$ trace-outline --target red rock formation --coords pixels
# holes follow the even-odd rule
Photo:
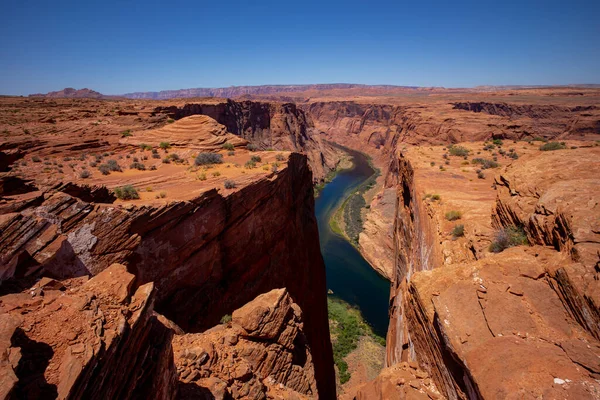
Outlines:
[[[231,322],[219,325],[203,333],[179,335],[174,338],[175,360],[179,374],[181,398],[196,398],[203,391],[209,391],[218,398],[217,392],[235,399],[265,399],[267,394],[273,391],[283,389],[294,394],[298,398],[316,398],[317,391],[311,351],[303,331],[303,323],[302,310],[291,298],[285,289],[275,289],[258,297],[233,313]]]
[[[3,359],[1,361],[3,398],[78,398],[95,399],[118,398],[140,398],[173,399],[176,392],[176,376],[171,343],[172,333],[154,316],[153,307],[155,291],[152,283],[141,286],[136,290],[132,290],[134,278],[122,265],[114,264],[90,280],[75,278],[62,283],[45,278],[26,292],[0,296],[0,328]]]
[[[318,392],[323,398],[334,398],[335,388],[327,383],[334,380],[333,365],[327,318],[324,264],[320,254],[315,216],[311,172],[303,155],[292,154],[286,168],[224,197],[214,189],[191,201],[174,201],[165,205],[127,206],[88,203],[61,192],[47,193],[42,205],[17,213],[4,215],[0,222],[0,249],[4,284],[43,274],[61,278],[65,277],[99,273],[115,262],[122,262],[136,275],[138,285],[155,282],[157,289],[157,308],[185,329],[196,331],[216,325],[220,318],[259,294],[277,287],[285,287],[304,311],[305,317],[304,330],[312,352]]]
[[[322,141],[318,133],[314,129],[312,121],[305,113],[294,104],[290,103],[284,104],[247,101],[239,102],[228,100],[221,102],[202,102],[187,103],[182,106],[158,107],[155,113],[167,113],[176,119],[198,114],[207,115],[226,127],[227,131],[239,136],[257,145],[264,150],[268,148],[301,152],[307,155],[315,178],[320,180],[337,165],[339,158],[335,149]]]

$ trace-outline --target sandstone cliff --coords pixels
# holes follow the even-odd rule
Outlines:
[[[452,160],[440,170],[429,164],[429,160],[439,160],[444,150],[438,147],[404,150],[390,168],[398,178],[398,204],[395,224],[396,256],[390,303],[390,325],[388,333],[387,358],[388,366],[414,359],[430,375],[441,393],[448,398],[506,398],[515,395],[526,398],[547,397],[597,398],[599,365],[600,345],[598,339],[599,263],[598,240],[597,178],[599,149],[588,144],[587,148],[542,152],[529,145],[523,146],[519,160],[502,159],[507,165],[496,178],[464,179],[472,167],[454,166],[457,161]],[[506,249],[499,254],[490,253],[490,243],[498,241],[503,230],[513,226],[522,227],[532,247],[523,245]],[[458,221],[448,221],[447,211],[462,211]],[[466,146],[473,152],[479,151],[477,142]],[[548,170],[547,165],[556,165],[558,174]],[[459,223],[463,228],[458,235],[453,228]]]

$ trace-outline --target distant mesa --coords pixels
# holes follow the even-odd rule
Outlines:
[[[66,88],[59,91],[55,91],[44,94],[38,93],[29,95],[29,97],[59,98],[84,98],[101,99],[112,98],[115,96],[107,96],[102,94],[98,92],[87,88],[79,89],[70,88]]]

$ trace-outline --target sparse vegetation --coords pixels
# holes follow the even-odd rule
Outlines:
[[[164,150],[168,150],[171,146],[169,142],[160,142],[159,147]]]
[[[123,138],[132,136],[132,134],[130,130],[129,129],[124,131],[121,134],[121,135]]]
[[[107,160],[106,165],[109,167],[110,171],[114,171],[121,172],[122,170],[120,166],[116,160],[110,159],[112,160]]]
[[[33,156],[32,159],[32,161],[37,163],[42,161],[41,160],[38,156]]]
[[[451,155],[464,157],[469,155],[470,151],[465,147],[457,145],[451,145],[453,146],[449,146],[448,151]]]
[[[285,159],[286,158],[282,155],[284,154],[277,154],[275,157],[277,161],[284,161]]]
[[[232,316],[229,314],[227,314],[223,316],[220,321],[221,324],[226,324],[232,321]]]
[[[102,174],[103,175],[109,175],[110,173],[110,167],[106,164],[101,164],[98,168],[98,169]]]
[[[255,155],[251,157],[251,160],[256,163],[261,162],[262,160],[260,156]]]
[[[227,155],[229,156],[233,156],[235,155],[235,151],[228,151]]]
[[[434,201],[439,201],[441,198],[442,197],[438,194],[429,194],[429,193],[424,196],[424,200],[429,199],[430,199]]]
[[[117,198],[123,200],[139,199],[139,195],[137,190],[131,185],[126,185],[122,187],[117,187],[113,190]]]
[[[503,141],[501,139],[497,138],[498,139],[493,139],[492,142],[494,145],[501,146],[503,145]]]
[[[146,170],[146,168],[144,164],[139,162],[135,162],[131,164],[130,165],[130,169],[145,170]]]
[[[251,169],[256,167],[256,162],[255,162],[251,160],[250,160],[246,162],[244,166],[247,169]]]
[[[496,232],[495,240],[491,244],[489,248],[490,252],[498,253],[510,247],[522,245],[528,245],[528,242],[526,234],[522,227],[518,227],[513,225],[504,228]]]
[[[370,326],[365,323],[358,309],[352,307],[348,304],[336,298],[328,297],[328,317],[330,321],[330,328],[332,336],[336,339],[332,340],[334,358],[334,362],[338,368],[340,381],[342,384],[348,382],[351,376],[348,370],[348,365],[344,359],[349,354],[357,348],[358,342],[361,336],[370,336],[378,343],[384,347],[386,340],[374,334]]]
[[[249,143],[246,147],[248,151],[256,151],[258,150],[258,146],[252,143]]]
[[[162,190],[159,194],[160,198],[165,198],[167,197],[167,193],[163,191]]]
[[[473,164],[479,164],[483,170],[484,169],[496,168],[500,166],[500,164],[495,161],[482,158],[474,158],[472,161]]]
[[[565,143],[563,142],[548,142],[539,147],[541,151],[552,151],[556,150],[565,149],[566,147]]]
[[[457,224],[459,225],[455,225],[451,233],[452,233],[453,237],[457,238],[460,237],[464,236],[464,225],[462,224]]]
[[[224,187],[227,189],[232,189],[236,187],[236,183],[234,181],[230,180],[226,180],[224,183]]]
[[[480,170],[478,170],[477,175],[478,179],[485,179],[485,174]]]
[[[449,221],[454,221],[459,219],[462,217],[462,213],[460,211],[456,211],[452,210],[453,211],[450,211],[445,214],[445,218]]]
[[[170,118],[168,120],[167,118],[167,123],[174,123],[175,122],[174,119]]]
[[[89,178],[91,177],[91,173],[87,170],[82,170],[80,173],[80,178],[85,179]]]
[[[224,143],[226,144],[223,144],[222,148],[225,150],[233,151],[235,148],[233,144],[229,143]]]
[[[213,177],[217,177],[221,175],[222,174],[218,171],[216,171],[212,173]]]
[[[152,150],[152,146],[149,145],[145,143],[141,143],[139,146],[142,151],[151,150]]]
[[[223,158],[221,154],[211,153],[200,153],[195,159],[195,165],[200,166],[198,165],[203,165],[218,164],[223,163]]]

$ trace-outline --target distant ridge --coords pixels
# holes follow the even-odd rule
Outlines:
[[[315,90],[356,89],[364,88],[365,89],[390,90],[398,89],[413,90],[423,89],[416,86],[375,85],[352,84],[339,83],[337,84],[320,84],[298,85],[273,85],[251,86],[234,86],[223,88],[197,88],[174,90],[167,90],[156,92],[137,92],[124,94],[123,97],[134,99],[154,99],[159,100],[177,98],[204,97],[215,97],[232,98],[247,95],[268,95],[280,93],[302,92],[306,91]]]
[[[29,95],[29,97],[59,98],[82,98],[103,99],[114,98],[117,96],[110,96],[104,95],[96,91],[87,88],[79,89],[70,88],[66,88],[59,91],[55,91],[44,94],[38,93]]]

